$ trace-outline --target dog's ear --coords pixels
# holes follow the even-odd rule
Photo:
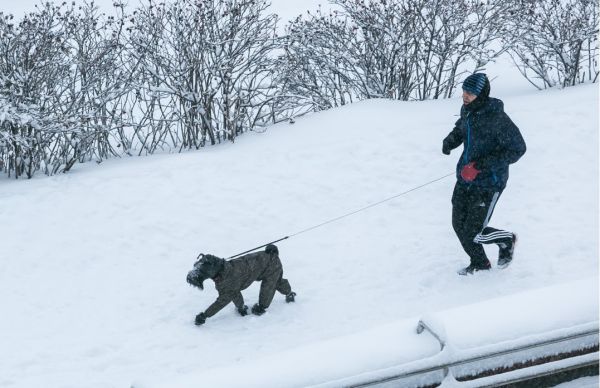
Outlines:
[[[196,267],[200,266],[202,263],[204,259],[205,255],[202,253],[200,253],[197,258],[196,261],[193,266]]]
[[[204,256],[203,254],[203,259],[204,257],[205,261],[210,262],[215,260],[216,258],[217,257],[211,254],[205,254]]]

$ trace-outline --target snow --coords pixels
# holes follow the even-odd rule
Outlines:
[[[288,21],[293,19],[300,14],[304,14],[309,10],[312,12],[320,7],[324,12],[334,7],[326,0],[271,0],[271,11],[279,16],[282,22],[282,26]],[[34,11],[36,5],[44,4],[39,0],[27,0],[11,1],[3,0],[0,5],[0,12],[7,14],[12,14],[19,18],[26,13]],[[113,14],[113,4],[116,0],[95,0],[94,4],[98,6],[100,10],[108,14]],[[128,9],[138,6],[138,4],[145,4],[145,1],[125,2]],[[75,0],[77,4],[83,4],[82,0]],[[56,4],[62,3],[62,1],[52,1]]]
[[[412,351],[414,358],[409,364],[406,358],[411,352],[410,348],[406,349],[404,344],[414,341],[416,319],[408,320],[413,326],[404,327],[399,324],[393,334],[387,335],[387,341],[376,342],[378,352],[362,352],[363,346],[357,335],[346,340],[362,350],[359,354],[346,353],[341,348],[336,352],[331,350],[327,353],[338,354],[337,360],[342,359],[344,364],[349,360],[362,358],[363,362],[352,362],[362,366],[381,352],[386,352],[387,348],[398,349],[402,343],[403,357],[388,358],[388,363],[393,360],[400,365],[337,379],[317,386],[321,388],[330,388],[344,386],[355,386],[370,381],[374,381],[449,363],[461,364],[452,371],[464,375],[504,366],[511,366],[515,361],[522,361],[530,357],[541,357],[592,346],[598,342],[598,335],[582,337],[573,349],[569,343],[562,342],[527,351],[527,355],[519,354],[515,359],[510,355],[502,355],[474,364],[466,361],[481,356],[503,352],[582,333],[598,331],[598,298],[586,298],[597,279],[589,278],[575,282],[514,294],[440,312],[435,318],[433,326],[429,318],[422,318],[436,333],[447,332],[446,346],[442,352],[436,351],[428,354],[429,360],[422,360],[423,354]],[[288,374],[287,386],[309,386],[299,374]],[[319,371],[323,362],[305,360],[306,370]],[[535,306],[533,310],[524,315],[522,305]],[[323,372],[316,374],[322,376],[333,375],[331,369],[324,368]],[[425,341],[419,345],[421,349],[431,349],[430,343]],[[546,301],[560,294],[563,298],[551,303]],[[583,304],[573,307],[573,300],[585,300]],[[255,386],[272,386],[264,380]],[[484,345],[492,336],[496,343]],[[477,334],[480,327],[486,328],[486,333]],[[576,320],[589,323],[581,325],[573,324]],[[421,337],[432,337],[426,332],[422,332]],[[570,315],[567,319],[561,320],[560,315]],[[520,370],[512,375],[528,373]],[[422,382],[428,385],[439,380]],[[496,380],[507,377],[503,375],[495,378]],[[516,340],[504,340],[508,338],[516,338]],[[175,385],[185,387],[184,383]],[[368,344],[373,347],[373,340]]]
[[[185,276],[200,251],[227,257],[269,241],[289,235],[402,192],[452,172],[460,149],[448,157],[441,154],[441,141],[456,120],[460,99],[424,102],[368,101],[296,119],[296,123],[272,126],[264,133],[249,133],[228,144],[189,153],[130,158],[79,165],[69,174],[18,181],[0,180],[2,259],[0,263],[0,292],[2,347],[0,354],[0,387],[121,387],[136,383],[149,385],[226,375],[243,386],[252,376],[304,371],[303,362],[319,362],[327,372],[310,374],[312,385],[437,354],[440,346],[433,337],[415,334],[418,318],[435,315],[445,326],[447,340],[455,346],[467,348],[511,340],[523,335],[586,323],[598,310],[598,86],[592,85],[507,96],[495,95],[492,82],[492,94],[503,99],[508,113],[522,130],[529,152],[512,168],[509,184],[498,205],[490,225],[516,231],[520,238],[514,263],[507,269],[460,278],[454,271],[468,262],[450,226],[450,197],[455,179],[449,177],[365,211],[278,243],[287,278],[298,295],[295,304],[288,304],[278,295],[266,315],[239,317],[230,305],[201,327],[193,326],[193,318],[216,298],[216,293],[209,283],[203,292],[186,285]],[[520,330],[484,329],[500,318],[519,323]],[[485,308],[491,300],[510,295],[522,295],[497,310]],[[257,284],[243,293],[249,306],[257,301]],[[555,303],[561,306],[546,321],[538,318]],[[484,324],[473,330],[465,314],[472,314]],[[528,296],[547,300],[532,305]],[[579,291],[587,297],[572,298]]]
[[[312,230],[307,229],[404,192],[453,172],[460,149],[448,157],[441,154],[441,141],[456,121],[461,99],[421,102],[372,100],[296,119],[294,123],[268,127],[265,133],[249,133],[230,143],[189,153],[108,160],[100,164],[77,165],[66,175],[15,181],[0,177],[0,303],[1,309],[0,387],[112,388],[134,385],[138,388],[201,386],[284,386],[322,384],[367,373],[450,358],[580,327],[598,319],[598,176],[598,85],[590,85],[539,92],[533,90],[504,56],[485,69],[492,79],[492,95],[503,99],[508,113],[522,130],[529,152],[512,168],[509,183],[498,204],[491,225],[519,233],[515,262],[507,269],[460,278],[455,271],[468,262],[452,230],[450,201],[454,180],[451,176],[366,210]],[[291,238],[279,243],[285,274],[298,294],[295,304],[288,304],[278,295],[266,315],[239,317],[230,305],[201,327],[194,327],[193,318],[217,297],[210,281],[203,292],[187,286],[185,276],[200,251],[226,257],[290,234]],[[285,20],[327,1],[276,0],[272,8]],[[449,345],[441,354],[439,342],[428,333],[416,334],[418,319],[424,319]],[[2,2],[0,10],[17,13],[32,9],[37,1]],[[257,301],[257,284],[243,293],[249,306]],[[570,386],[598,386],[596,376]],[[109,10],[112,0],[99,0],[97,4]],[[498,251],[489,248],[488,253],[494,259]]]

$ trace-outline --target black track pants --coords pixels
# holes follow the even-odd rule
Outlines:
[[[488,189],[456,182],[452,198],[453,211],[452,212],[452,222],[454,230],[460,241],[463,248],[470,258],[471,264],[479,266],[487,264],[489,261],[481,244],[501,244],[509,242],[512,238],[512,233],[507,231],[497,229],[487,226],[493,212],[496,204],[501,194],[501,190]]]

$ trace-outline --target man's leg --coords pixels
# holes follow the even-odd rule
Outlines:
[[[488,212],[488,203],[482,197],[482,193],[478,188],[457,183],[452,198],[453,210],[452,214],[453,226],[456,233],[463,248],[470,258],[470,264],[478,268],[487,269],[490,265],[489,261],[483,248],[480,244],[474,242],[475,236],[481,231]]]
[[[513,233],[508,231],[496,229],[491,227],[485,227],[482,232],[477,235],[474,241],[483,244],[497,244],[499,248],[498,260],[497,264],[499,268],[505,268],[513,261],[514,248],[518,237]]]
[[[481,223],[477,226],[479,217],[483,223],[480,209],[473,205],[478,199],[474,190],[469,186],[457,183],[452,194],[452,225],[460,243],[471,260],[471,265],[479,267],[485,267],[490,263],[484,251],[480,244],[474,244],[473,239],[478,232],[481,231]]]
[[[465,235],[465,231],[469,208],[468,203],[470,202],[468,188],[466,185],[462,185],[457,182],[455,186],[452,198],[452,222],[453,228],[462,246],[464,247],[463,241],[467,241]],[[469,252],[465,249],[467,253]]]
[[[513,233],[508,231],[496,229],[492,227],[484,227],[482,231],[475,236],[474,242],[482,244],[498,244],[501,248],[508,245],[512,243],[514,235]]]
[[[475,236],[474,241],[475,243],[486,244],[497,244],[499,247],[499,252],[498,265],[500,268],[504,268],[508,266],[512,260],[513,256],[514,248],[517,238],[514,233],[507,231],[498,229],[488,226],[489,221],[493,212],[495,205],[501,193],[501,191],[494,194],[488,214],[484,223],[482,231]]]

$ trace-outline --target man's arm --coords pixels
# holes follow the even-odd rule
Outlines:
[[[460,146],[463,142],[462,134],[460,128],[461,123],[461,119],[458,119],[453,129],[446,137],[443,141],[442,153],[449,155],[450,151]]]
[[[507,113],[503,113],[499,121],[497,138],[498,140],[498,145],[494,151],[477,161],[476,162],[476,167],[480,169],[489,169],[493,166],[499,166],[512,164],[519,160],[526,151],[526,144],[518,128],[506,114]]]

